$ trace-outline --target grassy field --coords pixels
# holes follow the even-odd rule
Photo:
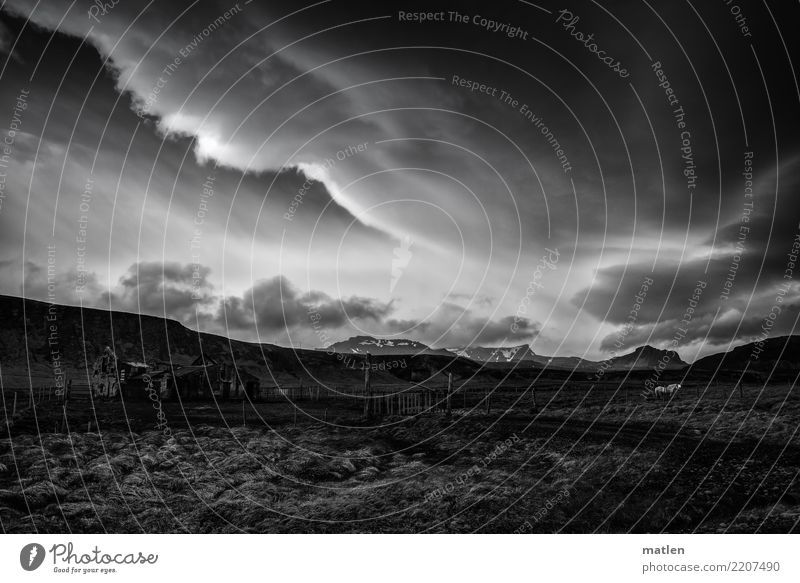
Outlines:
[[[632,388],[627,391],[611,386],[602,390],[550,391],[540,401],[544,414],[605,422],[644,421],[658,423],[668,430],[690,430],[719,440],[757,440],[777,443],[800,443],[800,394],[788,384],[767,386],[743,385],[740,390],[728,385],[700,385],[683,387],[670,401],[646,399]]]
[[[535,412],[529,395],[516,388],[495,393],[489,414],[482,403],[453,415],[395,416],[368,423],[360,418],[360,407],[322,401],[298,403],[299,413],[291,403],[248,405],[243,416],[241,403],[186,405],[164,403],[161,427],[151,403],[99,402],[70,402],[65,415],[60,403],[44,401],[32,409],[21,410],[0,436],[0,525],[4,532],[243,532],[790,532],[800,520],[799,448],[796,439],[798,399],[786,385],[761,392],[745,389],[744,397],[724,388],[703,395],[689,389],[669,403],[643,400],[638,394],[576,386],[539,388]]]

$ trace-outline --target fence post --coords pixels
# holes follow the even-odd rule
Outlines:
[[[452,373],[448,372],[448,376],[447,394],[446,401],[446,413],[449,418],[452,413],[451,404],[452,382]]]
[[[242,404],[242,412],[243,426],[246,426],[246,417],[245,402],[243,399]]]
[[[371,364],[371,355],[369,352],[366,354],[365,365],[364,387],[365,401],[364,416],[369,417],[371,413],[371,401],[372,395],[370,374]]]
[[[12,413],[12,417],[14,417],[16,413],[17,403],[17,391],[14,391],[13,406]]]

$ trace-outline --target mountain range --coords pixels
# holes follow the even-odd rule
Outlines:
[[[331,345],[324,350],[300,349],[240,341],[213,334],[194,331],[173,320],[153,316],[53,304],[0,295],[0,378],[5,386],[24,385],[52,377],[55,357],[71,375],[83,376],[106,346],[112,347],[120,359],[181,365],[188,364],[203,353],[223,361],[235,361],[238,366],[259,378],[263,384],[310,382],[347,383],[361,382],[363,375],[360,364],[365,354],[371,353],[374,363],[403,360],[402,365],[380,367],[373,375],[373,382],[390,384],[400,381],[422,380],[439,375],[444,368],[458,376],[487,375],[492,378],[510,371],[521,379],[531,376],[529,371],[551,371],[559,376],[598,371],[600,367],[608,371],[643,374],[664,362],[673,374],[706,376],[735,375],[747,368],[755,376],[790,376],[800,369],[800,336],[780,337],[736,347],[728,352],[710,355],[688,366],[676,352],[645,346],[603,362],[595,362],[578,357],[553,357],[536,354],[530,346],[434,348],[418,341],[403,339],[378,339],[368,336],[357,336]],[[57,323],[54,342],[51,327],[53,322]]]
[[[477,362],[496,363],[517,363],[522,366],[529,364],[537,367],[568,370],[582,370],[596,367],[598,363],[577,357],[550,357],[536,354],[528,344],[509,347],[482,347],[478,346],[472,347],[450,348],[449,351]]]
[[[429,354],[434,354],[442,356],[452,356],[451,352],[441,349],[434,349],[422,343],[413,340],[401,339],[379,339],[369,336],[360,335],[330,345],[325,349],[336,353],[351,354],[396,355]]]
[[[375,355],[422,354],[455,355],[482,363],[506,363],[552,369],[573,370],[584,370],[597,369],[605,363],[604,368],[610,371],[651,369],[661,361],[665,362],[667,370],[678,370],[688,366],[676,352],[657,349],[651,346],[642,346],[627,354],[612,358],[607,361],[597,362],[577,357],[555,357],[536,354],[528,344],[508,347],[486,347],[476,346],[441,349],[434,349],[418,341],[399,339],[390,340],[378,339],[368,336],[357,336],[327,347],[335,352],[364,354],[368,352]]]

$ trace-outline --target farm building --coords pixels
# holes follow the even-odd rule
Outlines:
[[[215,386],[228,382],[219,376],[219,371],[212,367],[200,365],[189,365],[174,370],[166,376],[168,386],[165,397],[169,399],[177,397],[187,400],[200,400],[211,399]]]
[[[130,376],[128,382],[124,384],[123,393],[126,399],[153,399],[156,394],[161,400],[210,400],[214,399],[225,400],[232,398],[249,398],[254,400],[259,397],[260,381],[253,375],[224,362],[223,358],[204,357],[200,356],[187,366],[176,366],[166,370]]]
[[[203,400],[212,398],[213,386],[220,382],[216,377],[217,371],[204,366],[188,365],[190,366],[177,366],[170,370],[165,370],[131,376],[123,386],[123,395],[125,399],[134,400],[176,400],[179,395],[181,400]]]
[[[235,384],[237,389],[236,396],[243,398],[248,398],[251,400],[258,400],[260,397],[260,380],[255,376],[241,369],[236,368],[234,369],[236,383]]]
[[[159,370],[131,376],[127,380],[122,386],[122,395],[127,400],[144,400],[148,399],[153,400],[165,400],[169,395],[169,379],[170,373],[166,370]]]
[[[214,396],[224,400],[228,398],[246,398],[257,399],[260,387],[260,380],[240,367],[236,367],[232,359],[223,356],[211,357],[202,355],[193,361],[192,366],[204,366],[211,370],[216,370],[216,376],[217,382],[212,384]],[[214,378],[213,374],[209,373],[209,378]]]
[[[93,397],[107,398],[116,396],[119,392],[121,386],[125,384],[127,379],[144,373],[151,368],[148,364],[142,362],[128,361],[120,362],[111,347],[106,347],[103,352],[94,362],[90,384]]]

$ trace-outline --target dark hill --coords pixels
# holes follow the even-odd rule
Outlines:
[[[706,376],[710,375],[723,376],[730,375],[739,376],[745,370],[750,372],[750,376],[763,377],[770,376],[774,378],[781,377],[794,377],[800,369],[800,336],[781,336],[783,337],[768,338],[761,343],[755,342],[742,345],[724,353],[713,354],[698,360],[691,367],[692,374]]]
[[[677,352],[673,351],[658,349],[648,345],[637,348],[630,353],[610,359],[610,370],[628,370],[651,369],[659,365],[663,358],[667,370],[681,369],[689,365],[681,359]]]
[[[305,383],[360,384],[363,380],[363,355],[353,355],[346,362],[342,356],[324,351],[295,349],[228,339],[222,336],[194,331],[174,320],[132,313],[66,306],[0,295],[0,363],[3,385],[7,387],[25,387],[31,381],[34,386],[50,384],[53,378],[53,360],[58,357],[72,380],[81,384],[87,382],[87,372],[106,346],[110,346],[121,360],[186,365],[202,354],[207,357],[236,362],[237,366],[259,378],[264,386],[283,384],[296,384],[302,379]],[[372,383],[377,384],[404,383],[412,377],[423,379],[427,371],[435,371],[453,361],[457,364],[452,370],[457,375],[468,375],[478,368],[473,362],[451,356],[434,364],[424,359],[409,359],[405,368],[379,365],[387,356],[372,358],[379,368],[372,373]]]

